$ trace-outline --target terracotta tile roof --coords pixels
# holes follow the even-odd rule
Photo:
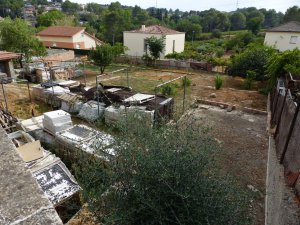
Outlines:
[[[184,32],[179,32],[175,30],[165,27],[158,25],[152,25],[154,26],[149,26],[144,29],[142,27],[139,29],[130,31],[126,31],[124,32],[137,33],[154,34],[179,34]]]
[[[83,27],[76,27],[58,26],[52,26],[45,29],[46,30],[41,31],[36,35],[39,36],[52,36],[67,37],[71,37],[80,32],[85,30],[85,28]]]
[[[20,55],[16,53],[3,51],[0,51],[0,61],[14,59],[19,57]]]
[[[277,27],[272,28],[266,31],[269,32],[300,32],[300,22],[295,21],[291,21],[291,22],[286,23]]]

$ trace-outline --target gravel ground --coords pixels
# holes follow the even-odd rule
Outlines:
[[[223,172],[227,173],[235,177],[239,183],[243,187],[254,194],[254,204],[253,214],[255,219],[253,224],[258,225],[264,224],[264,199],[265,189],[266,169],[268,142],[266,128],[266,116],[246,114],[236,110],[229,112],[225,109],[199,104],[198,108],[190,110],[188,114],[192,115],[196,119],[200,119],[200,124],[211,128],[211,133],[218,141],[222,145],[221,157],[221,161]]]

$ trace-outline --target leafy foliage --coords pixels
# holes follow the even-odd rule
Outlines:
[[[186,78],[182,78],[181,82],[181,86],[184,87],[184,86],[188,87],[191,86],[192,82],[192,80],[187,77]]]
[[[61,22],[66,21],[67,16],[62,12],[57,10],[53,10],[51,11],[50,11],[37,17],[38,26],[47,27],[55,25],[72,25],[73,22],[72,19],[68,18],[68,23],[70,24],[64,24]]]
[[[25,21],[21,19],[17,19],[13,20],[9,18],[7,18],[0,23],[0,37],[1,41],[0,48],[4,50],[9,51],[20,53],[23,53],[26,61],[30,61],[32,56],[42,56],[46,54],[45,48],[41,42],[35,37],[35,30],[30,26]]]
[[[176,94],[177,90],[176,85],[171,83],[172,84],[167,84],[161,87],[161,90],[160,90],[163,95],[170,96],[174,96]]]
[[[258,80],[262,80],[266,79],[266,70],[267,64],[269,59],[275,51],[275,50],[270,47],[265,46],[261,45],[252,45],[247,48],[243,52],[239,54],[234,56],[231,60],[231,64],[229,64],[228,70],[228,74],[233,76],[237,76],[246,77],[247,75],[247,71],[252,70],[250,71],[255,71],[257,75],[256,78]]]
[[[248,72],[247,70],[247,75],[245,80],[244,81],[244,85],[245,89],[250,90],[252,87],[253,83],[256,78],[256,72],[254,71],[249,70]]]
[[[89,57],[93,60],[96,65],[100,67],[100,71],[102,75],[103,74],[105,70],[105,68],[111,64],[115,58],[116,56],[120,55],[123,51],[123,47],[120,45],[112,46],[109,44],[105,44],[101,45],[97,45],[95,49],[91,50]]]
[[[24,5],[24,1],[22,0],[1,0],[0,3],[0,16],[3,17],[9,17],[14,18],[23,16],[22,15],[22,8]]]
[[[215,78],[215,86],[216,90],[218,90],[222,87],[223,81],[223,77],[219,75],[218,74]]]
[[[247,196],[241,192],[233,181],[226,176],[219,176],[215,161],[218,148],[215,142],[210,138],[205,129],[199,128],[196,121],[181,122],[181,124],[167,125],[152,129],[140,123],[135,123],[129,117],[120,128],[120,134],[113,147],[117,151],[118,159],[110,161],[108,166],[100,162],[96,165],[92,164],[87,164],[77,169],[77,176],[83,189],[83,195],[91,210],[102,224],[138,225],[143,224],[187,225],[200,224],[216,224],[220,225],[237,224],[246,224],[248,219],[246,210],[248,203]]]
[[[296,49],[292,50],[286,51],[275,54],[274,54],[269,58],[267,66],[267,73],[269,81],[269,85],[268,83],[269,89],[270,89],[274,86],[277,81],[277,78],[284,75],[289,72],[294,75],[296,76],[300,76],[300,50]]]
[[[145,43],[147,46],[149,50],[151,56],[154,60],[158,59],[163,52],[165,48],[165,37],[159,38],[152,36],[153,37],[145,38]]]

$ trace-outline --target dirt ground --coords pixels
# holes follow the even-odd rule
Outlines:
[[[31,99],[33,100],[30,100],[27,84],[21,84],[12,83],[8,84],[5,84],[4,87],[5,95],[7,100],[8,110],[16,117],[22,119],[32,118],[32,112],[36,116],[40,115],[45,112],[51,110],[51,107],[42,102],[35,101],[32,96],[32,93],[31,95]],[[0,87],[0,105],[3,109],[4,108],[6,107],[3,95],[3,91],[1,85]],[[30,87],[30,91],[31,93],[31,89]]]
[[[251,192],[256,192],[256,197],[254,200],[254,207],[255,225],[259,225],[264,224],[264,203],[265,183],[267,151],[266,120],[265,116],[259,116],[249,115],[236,110],[231,112],[210,106],[196,108],[189,111],[196,117],[203,118],[203,124],[208,125],[212,127],[212,134],[221,144],[223,148],[222,155],[222,167],[226,173],[233,175],[243,186]],[[224,80],[223,87],[219,90],[215,90],[214,85],[215,74],[204,72],[196,72],[187,76],[192,81],[192,85],[187,90],[188,105],[196,99],[202,98],[236,105],[238,107],[248,107],[262,110],[266,110],[267,97],[257,91],[264,84],[256,83],[251,91],[243,90],[243,79],[230,77],[224,75]],[[128,73],[128,80],[125,72],[120,72],[103,77],[104,84],[127,85],[127,80],[132,88],[138,91],[149,93],[154,93],[154,87],[164,81],[170,80],[185,74],[166,71],[144,70],[138,70]],[[33,108],[36,116],[52,109],[48,106],[40,102],[30,101],[26,84],[5,84],[5,91],[7,98],[9,111],[15,116],[22,119],[30,118]],[[89,73],[86,78],[82,77],[78,79],[83,82],[87,81],[87,85],[96,85],[95,73]],[[175,100],[180,100],[183,89],[180,87]],[[2,90],[0,86],[0,101],[3,107],[4,105]],[[209,98],[211,93],[215,93],[216,98]]]
[[[253,108],[261,110],[265,110],[267,100],[266,96],[259,93],[258,90],[265,84],[258,82],[254,83],[252,90],[243,90],[243,79],[238,77],[223,76],[224,81],[221,90],[215,90],[214,85],[215,74],[203,71],[197,72],[185,71],[190,74],[186,75],[192,82],[191,86],[187,88],[187,94],[186,99],[188,105],[196,99],[208,99],[214,101],[222,102],[236,105],[238,107],[244,107]],[[139,92],[154,93],[155,86],[169,80],[185,75],[184,71],[170,71],[148,70],[134,68],[129,71],[128,75],[128,79],[125,71],[117,72],[113,74],[110,73],[98,79],[106,85],[122,85],[127,86],[127,84]],[[9,111],[19,118],[24,119],[31,117],[33,108],[36,116],[44,112],[49,110],[50,107],[40,102],[30,101],[26,84],[5,84],[4,87],[7,98]],[[76,78],[83,83],[85,83],[89,86],[95,86],[96,82],[96,71],[86,70],[86,77]],[[183,88],[179,87],[175,99],[181,104],[183,96]],[[0,85],[0,103],[2,107],[5,106],[2,89]],[[216,98],[210,98],[211,93],[215,93]],[[110,67],[108,71],[112,71],[114,69]],[[180,86],[180,80],[176,82]]]
[[[221,167],[224,171],[225,174],[229,174],[236,178],[239,184],[253,196],[253,206],[254,225],[259,225],[264,224],[264,206],[265,184],[268,142],[266,128],[266,116],[258,115],[251,115],[235,110],[231,112],[227,112],[226,109],[221,109],[217,107],[202,105],[198,105],[198,109],[191,109],[188,113],[198,121],[200,119],[199,126],[207,126],[211,128],[211,133],[218,141],[221,145],[222,149],[220,153],[221,157]]]
[[[266,111],[266,107],[267,97],[257,91],[265,85],[261,82],[254,82],[253,86],[251,90],[243,90],[243,84],[244,80],[243,78],[227,76],[228,75],[222,75],[224,80],[222,88],[219,90],[215,90],[214,84],[215,74],[202,71],[199,72],[189,71],[187,77],[192,80],[192,85],[188,88],[187,97],[192,101],[199,98],[233,104],[237,106],[244,107],[253,108]],[[133,69],[128,76],[128,80],[129,86],[138,91],[153,93],[155,86],[169,80],[185,75],[184,71],[175,71],[175,72],[152,70],[141,70]],[[98,79],[103,83],[109,85],[127,85],[127,79],[125,71],[121,71],[112,75],[109,73]],[[86,71],[87,75],[86,78],[82,77],[78,79],[83,83],[86,81],[87,85],[93,86],[96,83],[95,72],[91,71]],[[213,93],[216,93],[216,98],[212,99],[208,96]],[[181,96],[182,89],[178,91],[177,95]],[[176,82],[180,85],[180,80]]]

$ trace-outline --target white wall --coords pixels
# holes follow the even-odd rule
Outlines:
[[[160,38],[163,36],[160,34],[150,34],[138,33],[124,32],[124,38],[123,36],[124,42],[124,46],[128,47],[130,49],[125,53],[131,56],[136,56],[140,57],[144,55],[145,54],[144,49],[144,39],[150,37],[154,36],[155,37]],[[173,40],[175,40],[175,51],[177,52],[181,52],[184,50],[185,34],[176,34],[172,35],[166,35],[166,44],[165,51],[161,56],[162,59],[165,55],[173,52]]]
[[[184,51],[185,39],[185,35],[184,33],[182,34],[176,34],[168,35],[166,36],[166,40],[165,55],[170,54],[168,53],[173,53],[173,41],[175,41],[174,51],[178,53],[182,52]]]
[[[300,49],[300,33],[284,32],[266,32],[264,44],[274,47],[280,51],[291,50],[297,47]],[[296,36],[298,37],[296,43],[297,44],[291,44],[290,42],[291,36]]]
[[[94,39],[88,35],[83,32],[81,32],[73,36],[73,41],[74,43],[79,42],[84,42],[85,48],[86,49],[92,49],[90,48],[96,47],[96,43],[95,39]]]

